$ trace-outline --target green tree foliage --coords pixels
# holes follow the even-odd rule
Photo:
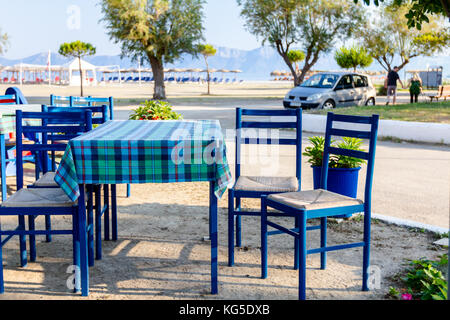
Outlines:
[[[358,46],[354,46],[350,48],[342,47],[336,51],[334,57],[337,63],[341,68],[348,69],[353,68],[353,71],[356,72],[356,68],[359,67],[364,68],[369,66],[373,63],[373,58],[368,54],[365,48]]]
[[[390,71],[393,66],[394,59],[398,58],[400,60],[399,69],[401,69],[406,65],[414,58],[420,56],[431,56],[445,51],[450,45],[450,32],[443,27],[443,18],[439,18],[431,19],[430,22],[423,25],[421,30],[408,28],[406,14],[410,7],[405,5],[399,6],[392,4],[387,6],[380,6],[377,12],[376,18],[368,20],[366,27],[361,30],[361,44],[375,60],[377,60],[386,71]]]
[[[412,4],[409,9],[405,16],[407,19],[407,24],[409,28],[416,28],[420,30],[422,26],[422,23],[426,23],[430,22],[431,15],[441,15],[445,16],[450,19],[450,2],[447,0],[410,0],[411,4]],[[393,0],[393,4],[400,5],[407,4],[409,0]],[[378,7],[383,0],[373,0],[373,3]],[[371,0],[362,0],[365,4],[369,5],[371,2]],[[357,4],[358,0],[352,0]]]
[[[143,56],[147,58],[152,68],[155,83],[153,99],[166,99],[164,80],[164,64],[173,62],[185,53],[197,55],[198,41],[203,40],[203,28],[202,24],[204,0],[101,0],[101,9],[104,16],[102,20],[106,25],[108,34],[112,40],[121,45],[122,55],[137,60]]]
[[[68,43],[63,43],[60,47],[59,54],[65,57],[77,58],[79,62],[80,82],[81,96],[83,96],[83,72],[81,62],[81,58],[85,56],[95,55],[96,49],[92,44],[79,41]]]
[[[303,51],[299,50],[291,50],[289,51],[288,51],[287,55],[290,62],[295,64],[295,69],[297,74],[298,67],[298,63],[304,60],[305,59],[305,55]]]
[[[7,49],[6,49],[9,42],[9,39],[7,34],[2,34],[1,29],[0,30],[0,55],[4,54],[5,53]]]
[[[208,88],[207,90],[207,94],[210,95],[210,78],[209,65],[207,60],[209,56],[214,56],[217,52],[213,45],[209,44],[201,44],[203,45],[199,45],[198,51],[204,58],[207,70],[207,84]]]
[[[350,37],[356,30],[363,20],[363,10],[361,6],[354,5],[345,0],[236,0],[241,7],[241,15],[244,19],[246,28],[260,39],[263,45],[267,43],[276,49],[289,68],[294,78],[295,86],[303,81],[306,74],[318,60],[320,55],[331,51],[336,41]],[[300,44],[305,55],[304,64],[299,75],[295,71],[293,64],[288,55],[290,48],[295,43]]]

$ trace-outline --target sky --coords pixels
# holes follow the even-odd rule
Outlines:
[[[14,59],[24,58],[37,53],[51,51],[57,53],[60,43],[78,40],[92,43],[97,49],[97,55],[115,55],[120,53],[119,46],[110,41],[103,23],[99,21],[102,17],[98,0],[20,0],[8,1],[2,0],[0,6],[0,31],[8,34],[10,38],[10,44],[8,50],[4,55],[5,58]],[[207,0],[204,10],[204,22],[206,42],[218,46],[248,50],[254,49],[261,46],[257,39],[245,30],[243,21],[239,15],[239,8],[235,0]]]

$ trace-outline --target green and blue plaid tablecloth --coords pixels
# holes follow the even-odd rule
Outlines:
[[[217,197],[221,198],[232,178],[226,156],[226,147],[219,121],[215,120],[183,121],[109,121],[95,129],[70,141],[56,173],[55,180],[73,201],[79,197],[79,184],[114,184],[137,183],[160,183],[202,181],[215,181],[215,193]]]

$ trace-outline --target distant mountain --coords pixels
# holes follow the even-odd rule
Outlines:
[[[211,68],[232,70],[239,69],[244,72],[238,75],[240,79],[251,80],[266,80],[270,79],[270,73],[275,70],[286,70],[288,69],[284,62],[278,54],[275,49],[268,47],[263,47],[252,50],[243,50],[224,47],[218,47],[216,55],[207,59]],[[450,60],[448,55],[442,55],[433,57],[414,58],[407,66],[405,70],[424,69],[428,66],[443,66],[444,70],[444,77],[450,78]],[[123,68],[137,67],[137,64],[132,62],[129,58],[121,59],[119,55],[114,56],[98,55],[97,56],[87,57],[86,61],[98,66],[104,66],[119,65]],[[43,52],[21,59],[7,59],[0,57],[0,65],[5,65],[7,66],[21,63],[47,65],[48,52]],[[206,68],[202,57],[194,57],[190,55],[183,55],[176,63],[164,65],[167,68]],[[321,58],[313,68],[317,70],[340,70],[333,57],[333,52]],[[56,53],[51,53],[51,65],[61,65],[67,63],[68,59]],[[376,61],[367,70],[383,70]]]

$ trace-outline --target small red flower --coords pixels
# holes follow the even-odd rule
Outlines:
[[[412,300],[412,295],[408,293],[405,293],[401,295],[401,299],[404,300]]]

